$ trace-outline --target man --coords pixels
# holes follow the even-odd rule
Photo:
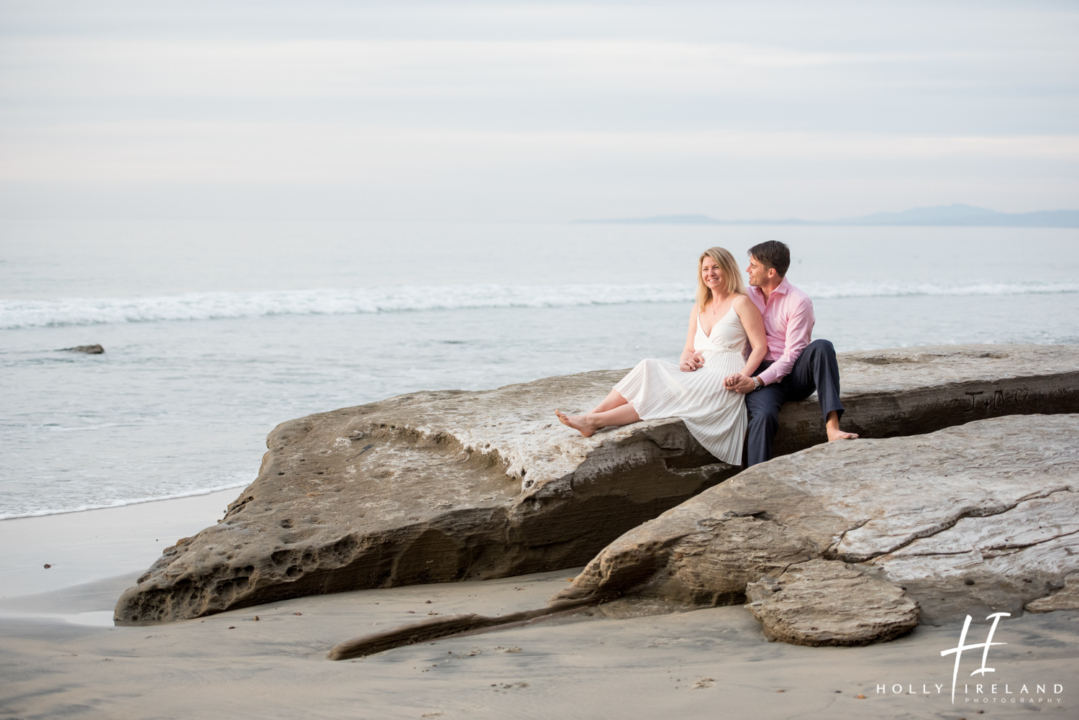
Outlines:
[[[747,465],[751,466],[771,459],[780,409],[785,401],[801,401],[817,391],[829,441],[858,438],[856,434],[840,430],[839,421],[844,409],[839,398],[840,391],[838,365],[832,343],[826,340],[810,341],[815,320],[811,299],[784,279],[790,264],[789,249],[783,242],[767,241],[749,249],[750,262],[746,270],[749,281],[748,295],[761,312],[764,320],[768,352],[752,379],[737,374],[726,377],[725,384],[729,389],[745,394],[749,419]]]

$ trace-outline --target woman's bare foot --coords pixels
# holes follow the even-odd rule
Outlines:
[[[587,421],[587,415],[583,415],[569,416],[557,409],[555,413],[561,423],[578,431],[585,437],[590,437],[599,429]]]

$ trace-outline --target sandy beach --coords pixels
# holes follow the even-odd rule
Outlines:
[[[1079,614],[1071,611],[1004,619],[997,632],[986,679],[968,675],[980,666],[980,650],[965,653],[953,704],[951,697],[953,658],[939,653],[958,644],[961,622],[944,627],[921,626],[905,639],[863,648],[811,648],[766,642],[757,623],[740,605],[654,616],[619,603],[528,626],[423,644],[341,663],[325,660],[326,651],[342,640],[443,614],[473,612],[494,615],[541,606],[577,572],[569,570],[496,580],[349,592],[263,605],[193,620],[147,627],[112,627],[111,615],[116,599],[165,545],[216,520],[232,492],[98,511],[1,522],[4,594],[0,604],[0,717],[26,719],[52,717],[126,718],[259,717],[388,718],[458,717],[581,718],[735,717],[792,718],[1028,717],[1030,711],[1048,712],[1050,717],[1075,717],[1074,691],[1079,685]],[[967,643],[983,642],[987,626],[974,624]]]

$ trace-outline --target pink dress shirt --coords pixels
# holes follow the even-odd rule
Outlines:
[[[806,294],[792,285],[785,278],[766,300],[762,291],[756,287],[748,287],[748,295],[761,312],[763,317],[768,349],[765,360],[773,361],[772,365],[758,375],[765,385],[780,381],[790,373],[795,362],[811,340],[811,335],[815,320],[811,300]]]

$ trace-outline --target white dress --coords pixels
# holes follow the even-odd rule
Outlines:
[[[642,360],[614,389],[629,401],[643,420],[677,417],[682,419],[694,438],[719,460],[734,465],[741,464],[747,421],[744,395],[724,388],[723,380],[730,375],[740,372],[745,363],[743,354],[749,341],[733,305],[729,312],[714,325],[710,336],[705,334],[698,317],[694,349],[704,357],[704,367],[692,372],[682,372],[676,364],[653,359]]]

